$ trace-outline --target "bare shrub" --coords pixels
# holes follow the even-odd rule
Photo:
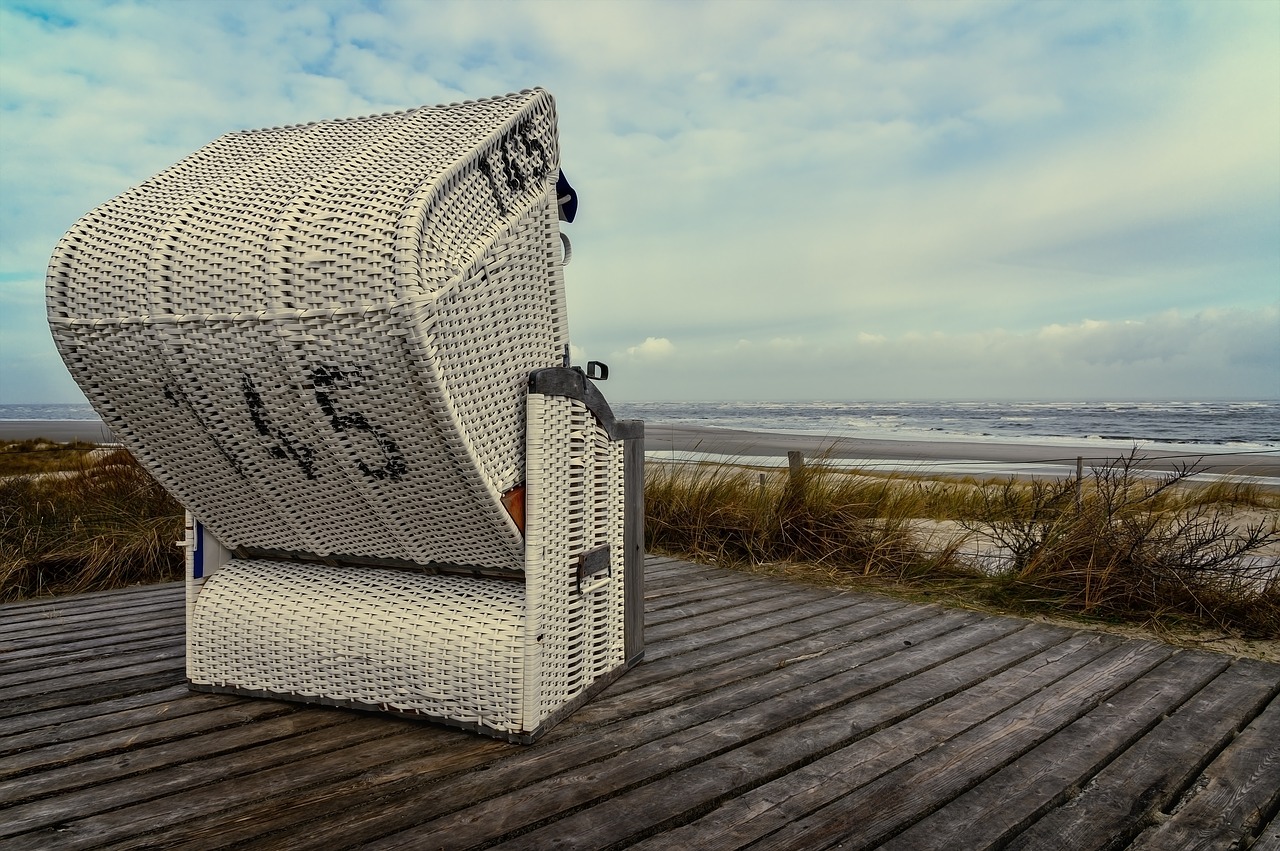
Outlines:
[[[1254,637],[1280,638],[1280,575],[1274,560],[1256,554],[1280,541],[1276,520],[1234,523],[1227,504],[1204,501],[1205,493],[1186,495],[1184,485],[1198,472],[1193,464],[1154,478],[1141,472],[1137,452],[1092,470],[1077,506],[1075,481],[1008,482],[985,489],[976,515],[961,521],[968,529],[984,534],[1009,551],[1011,561],[989,593],[1004,600],[1029,600],[1092,616],[1140,621],[1181,619]]]

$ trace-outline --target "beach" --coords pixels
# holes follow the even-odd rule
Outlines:
[[[44,438],[59,442],[68,442],[76,440],[99,443],[115,443],[116,439],[102,421],[84,419],[86,420],[0,420],[0,440],[21,440]]]
[[[842,463],[864,461],[874,467],[932,472],[956,472],[1061,475],[1065,469],[1073,472],[1077,457],[1082,457],[1086,467],[1102,465],[1128,454],[1130,447],[1111,447],[1094,444],[1020,443],[950,440],[918,440],[819,436],[686,425],[646,424],[645,447],[651,457],[674,452],[686,460],[693,454],[752,463],[785,463],[788,451],[799,451],[807,459],[822,459]],[[1265,478],[1280,478],[1280,453],[1235,454],[1227,451],[1205,455],[1194,449],[1153,449],[1141,446],[1139,468],[1154,471],[1170,471],[1180,464],[1194,464],[1198,470],[1214,475]]]
[[[1082,457],[1086,467],[1098,466],[1128,454],[1130,447],[1053,443],[834,437],[677,424],[645,423],[645,450],[649,458],[661,460],[664,455],[686,460],[701,458],[764,464],[785,464],[789,451],[800,451],[806,460],[828,460],[842,465],[932,473],[987,475],[1073,475],[1077,457]],[[1201,454],[1198,449],[1170,449],[1139,446],[1140,468],[1157,472],[1171,470],[1180,464],[1193,464],[1206,474],[1280,480],[1280,453],[1234,453],[1227,451]],[[110,432],[100,420],[0,420],[0,440],[17,440],[43,437],[58,441],[115,442]]]

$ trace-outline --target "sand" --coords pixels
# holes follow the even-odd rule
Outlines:
[[[941,465],[950,462],[975,462],[974,475],[984,472],[983,464],[1006,464],[1035,469],[1042,466],[1049,476],[1065,467],[1074,468],[1076,457],[1084,457],[1086,466],[1098,466],[1129,453],[1129,449],[1084,444],[1074,445],[942,440],[911,440],[829,437],[758,432],[686,425],[646,424],[645,446],[647,453],[688,452],[730,457],[754,464],[770,457],[783,464],[788,451],[800,451],[806,459],[862,459],[872,461],[902,462],[902,467]],[[1280,452],[1248,454],[1217,453],[1203,456],[1188,450],[1155,449],[1140,446],[1141,468],[1165,472],[1180,464],[1194,463],[1198,469],[1221,476],[1280,477]]]
[[[981,441],[872,439],[757,432],[722,428],[646,423],[645,451],[659,458],[663,452],[694,453],[726,457],[753,463],[785,462],[788,451],[800,451],[806,459],[861,460],[886,463],[881,466],[963,473],[964,467],[944,469],[945,464],[972,464],[974,476],[1004,471],[1017,475],[1035,474],[1056,475],[1073,470],[1077,456],[1084,457],[1086,466],[1096,466],[1126,454],[1128,450],[1083,444],[1076,445],[985,442]],[[1202,456],[1186,450],[1154,449],[1141,446],[1141,468],[1160,471],[1173,469],[1179,463],[1194,463],[1204,472],[1220,475],[1280,478],[1280,452],[1249,454],[1218,453]],[[0,421],[0,439],[12,440],[45,437],[59,441],[81,440],[97,442],[114,442],[110,432],[100,420],[66,421],[27,421]],[[1006,471],[991,465],[1011,465]]]
[[[0,440],[24,440],[44,437],[58,442],[69,442],[73,440],[102,443],[113,443],[117,441],[108,428],[99,420],[14,420],[12,421],[0,421]]]

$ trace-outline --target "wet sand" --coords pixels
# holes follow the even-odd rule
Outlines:
[[[883,462],[900,462],[901,467],[928,466],[932,464],[961,463],[1018,465],[1034,469],[1043,466],[1048,474],[1055,467],[1074,466],[1076,457],[1083,456],[1086,466],[1097,466],[1129,453],[1127,449],[1085,445],[1003,443],[976,441],[842,438],[655,423],[645,423],[645,451],[657,455],[669,451],[724,456],[757,462],[785,463],[788,451],[800,451],[806,459],[850,459]],[[1176,465],[1192,463],[1208,474],[1280,478],[1280,452],[1247,454],[1218,453],[1204,456],[1190,450],[1146,448],[1140,447],[1142,469],[1171,471]],[[114,442],[113,436],[100,420],[76,421],[0,421],[0,439],[24,439],[43,437],[63,442],[77,439],[96,442]]]
[[[820,458],[902,462],[904,466],[959,462],[980,462],[1052,467],[1074,466],[1077,457],[1083,457],[1086,466],[1097,466],[1128,454],[1129,450],[1095,445],[1025,444],[947,440],[910,440],[830,437],[758,432],[720,428],[646,423],[645,444],[647,453],[692,452],[757,461],[772,458],[784,463],[788,451],[800,451],[807,460]],[[1192,464],[1206,473],[1235,476],[1280,477],[1280,453],[1230,454],[1229,450],[1206,456],[1190,450],[1139,447],[1142,470],[1172,470],[1179,464]]]
[[[14,420],[12,421],[0,421],[0,440],[24,440],[44,437],[58,442],[69,442],[73,440],[102,443],[113,443],[117,441],[108,428],[99,420]]]

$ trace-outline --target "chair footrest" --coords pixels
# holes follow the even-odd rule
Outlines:
[[[426,574],[403,570],[304,564],[252,559],[230,561],[205,582],[194,605],[188,636],[188,676],[193,686],[247,693],[264,693],[289,699],[413,712],[475,729],[521,733],[527,629],[523,586],[498,580]]]

